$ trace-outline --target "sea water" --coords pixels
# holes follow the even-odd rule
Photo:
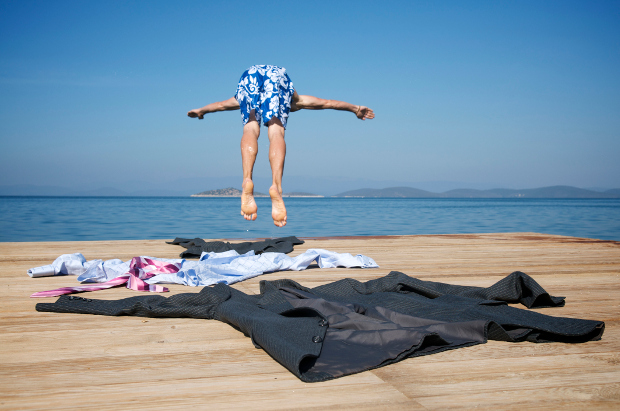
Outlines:
[[[278,237],[293,235],[300,237],[397,235],[508,232],[534,232],[620,241],[620,199],[419,199],[373,198],[285,198],[289,222],[283,229],[272,225],[270,198],[257,198],[258,216],[257,221],[246,221],[240,214],[240,198],[144,197],[0,197],[0,241],[57,241],[163,239],[187,237],[242,239]]]

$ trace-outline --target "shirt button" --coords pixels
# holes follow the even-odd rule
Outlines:
[[[319,336],[314,336],[312,339],[313,342],[315,343],[319,343],[323,341],[323,339]]]
[[[319,326],[323,327],[328,325],[328,323],[325,319],[321,319],[318,324],[319,324]]]

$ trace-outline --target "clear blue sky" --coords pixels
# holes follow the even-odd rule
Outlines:
[[[241,122],[238,112],[215,113],[200,121],[186,117],[187,110],[233,96],[240,74],[253,63],[285,66],[299,93],[372,106],[377,119],[361,123],[351,113],[302,111],[291,115],[287,132],[288,149],[284,185],[288,176],[416,182],[443,181],[522,188],[563,184],[584,187],[620,187],[620,1],[327,1],[299,2],[173,1],[19,1],[0,1],[0,185],[39,184],[77,187],[122,186],[129,181],[162,186],[178,179],[241,176],[239,145]],[[260,142],[256,176],[269,177],[266,134]]]

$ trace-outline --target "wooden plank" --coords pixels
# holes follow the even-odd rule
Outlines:
[[[495,233],[491,234],[331,238],[309,239],[292,253],[293,257],[312,247],[372,256],[380,265],[379,269],[311,269],[299,272],[271,273],[233,286],[247,293],[258,293],[260,280],[290,278],[310,288],[346,277],[366,281],[396,270],[427,280],[487,287],[516,269],[528,273],[553,294],[567,296],[567,307],[537,310],[544,314],[606,321],[606,332],[601,341],[578,344],[514,344],[492,341],[487,344],[406,360],[394,365],[322,383],[308,384],[301,382],[234,328],[216,321],[164,318],[109,317],[35,312],[34,305],[43,300],[28,298],[33,292],[76,284],[75,277],[28,278],[26,269],[51,263],[59,254],[81,252],[89,259],[127,258],[139,255],[175,258],[183,249],[160,240],[25,243],[0,243],[0,360],[0,409],[58,409],[62,408],[133,409],[187,408],[191,407],[275,409],[338,407],[342,409],[547,408],[585,409],[620,409],[620,243],[532,233]],[[95,293],[96,298],[117,299],[140,294],[120,287]],[[172,285],[170,294],[200,291],[195,288]]]

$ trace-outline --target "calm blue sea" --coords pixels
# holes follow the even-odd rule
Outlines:
[[[239,198],[143,197],[0,197],[0,241],[42,241],[164,239],[178,237],[226,238],[230,239],[276,237],[294,235],[300,237],[471,233],[508,232],[534,232],[613,240],[620,240],[620,199],[381,199],[359,198],[287,198],[288,224],[283,228],[274,227],[270,215],[270,199],[258,198],[259,213],[256,221],[248,222],[239,215]]]

